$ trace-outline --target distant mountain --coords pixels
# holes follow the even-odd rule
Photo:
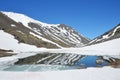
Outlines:
[[[90,40],[84,37],[77,32],[75,30],[68,26],[64,24],[49,24],[38,21],[31,18],[25,15],[11,12],[0,12],[0,30],[2,30],[7,33],[11,34],[16,40],[18,40],[19,43],[23,43],[31,45],[34,45],[40,48],[42,47],[43,48],[54,48],[71,47],[76,47],[83,46],[83,45],[88,43]],[[11,42],[10,40],[9,42]]]
[[[96,48],[98,48],[99,51],[99,48],[102,49],[101,51],[103,50],[104,51],[104,49],[108,49],[107,47],[111,47],[111,49],[108,50],[113,51],[111,49],[116,49],[116,48],[119,48],[119,46],[118,45],[120,44],[117,42],[115,43],[112,41],[120,39],[120,24],[119,24],[112,29],[97,37],[90,42],[88,43],[88,45],[92,45],[95,46]],[[115,55],[114,56],[103,56],[103,59],[111,63],[109,63],[113,65],[114,64],[114,65],[120,62],[118,62],[118,59],[120,59],[120,56],[115,56]],[[113,42],[113,43],[111,43],[111,44],[107,45],[102,42],[108,42],[109,41],[109,42]],[[101,44],[100,43],[103,43],[103,45],[101,47],[97,47],[96,44],[100,46]],[[116,48],[114,48],[114,46],[116,46]],[[116,51],[119,51],[119,50],[116,50]],[[94,45],[95,44],[95,45]],[[113,48],[112,47],[113,47]],[[94,48],[95,49],[95,48]]]
[[[120,24],[119,24],[112,29],[108,31],[96,38],[92,40],[89,44],[94,44],[103,42],[115,39],[120,38]]]

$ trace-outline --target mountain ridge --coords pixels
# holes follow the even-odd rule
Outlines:
[[[95,44],[100,43],[111,40],[115,39],[120,38],[120,24],[117,25],[111,29],[107,31],[101,35],[93,39],[89,44]]]
[[[34,45],[40,48],[40,47],[49,48],[54,48],[71,47],[78,47],[82,46],[90,41],[88,39],[84,37],[80,34],[70,27],[65,25],[66,24],[49,24],[41,22],[37,20],[35,20],[23,14],[16,13],[12,12],[2,12],[4,11],[0,12],[0,30],[2,30],[14,36],[14,38],[18,40],[20,44],[21,43],[24,43],[32,45]]]

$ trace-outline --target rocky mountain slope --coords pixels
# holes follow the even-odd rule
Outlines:
[[[112,29],[99,36],[91,41],[89,44],[94,44],[103,42],[115,39],[120,38],[120,24],[119,24]]]
[[[81,46],[89,42],[89,40],[78,33],[73,29],[70,27],[63,24],[49,24],[38,21],[31,18],[25,15],[11,12],[0,12],[0,30],[4,30],[3,31],[12,35],[13,35],[16,40],[18,40],[19,43],[24,43],[32,45],[34,45],[40,48],[40,47],[49,48],[54,48],[71,47],[76,47]]]

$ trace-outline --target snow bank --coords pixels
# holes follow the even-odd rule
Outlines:
[[[21,52],[34,51],[40,51],[41,49],[45,49],[43,48],[38,48],[35,46],[22,43],[17,43],[19,42],[15,39],[13,38],[15,37],[7,33],[2,30],[0,30],[0,49],[13,50],[16,52]]]
[[[120,44],[120,38],[112,40],[97,44],[89,46],[78,48],[71,48],[57,49],[52,49],[47,51],[47,52],[56,53],[56,52],[59,53],[73,53],[87,55],[119,55],[120,57],[120,47],[119,42]]]
[[[120,69],[117,69],[109,67],[106,67],[102,68],[89,68],[87,69],[73,70],[57,71],[52,71],[48,72],[50,71],[44,72],[9,72],[1,71],[0,74],[0,79],[3,80],[120,80]]]

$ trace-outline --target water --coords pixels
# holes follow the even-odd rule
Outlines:
[[[77,66],[82,66],[89,67],[93,67],[102,66],[100,67],[105,66],[107,65],[107,62],[103,60],[103,61],[101,64],[97,64],[96,61],[98,58],[98,56],[87,56],[81,59],[77,62],[74,64]]]
[[[103,62],[99,64],[96,63],[96,60],[100,57],[96,56],[86,56],[76,62],[73,66],[58,65],[52,65],[38,64],[31,64],[27,65],[29,64],[16,65],[12,65],[7,68],[4,69],[4,71],[34,71],[32,72],[37,71],[51,71],[64,70],[79,69],[87,68],[90,67],[105,66],[107,65],[107,62],[103,60]]]

